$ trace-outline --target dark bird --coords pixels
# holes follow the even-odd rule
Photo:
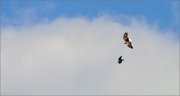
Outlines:
[[[124,44],[127,44],[128,47],[132,49],[133,49],[132,43],[130,37],[129,39],[128,34],[129,33],[125,32],[123,37],[124,41]]]
[[[124,61],[125,60],[121,58],[123,57],[121,55],[118,60],[118,63],[121,64],[123,60]]]

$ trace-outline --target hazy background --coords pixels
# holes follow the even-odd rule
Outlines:
[[[4,95],[179,95],[179,30],[177,26],[178,22],[172,18],[172,22],[177,22],[172,24],[166,22],[167,24],[161,25],[163,24],[153,21],[156,23],[149,22],[150,19],[144,15],[140,16],[135,16],[116,14],[112,14],[108,12],[97,12],[97,14],[89,17],[82,15],[69,16],[63,15],[58,15],[52,18],[48,17],[39,21],[40,17],[37,10],[43,10],[35,7],[38,6],[32,6],[33,10],[28,11],[30,7],[14,7],[27,11],[19,11],[22,12],[26,12],[19,16],[9,17],[7,9],[4,4],[16,6],[18,2],[24,4],[22,1],[1,1],[2,6],[1,37],[1,94]],[[128,32],[133,44],[134,49],[131,49],[124,45],[122,37],[124,32]],[[52,10],[59,8],[54,5],[57,1],[52,1],[47,9]],[[174,7],[178,8],[179,6],[177,2],[169,4],[175,4],[171,12],[173,14],[177,13],[177,9],[173,9]],[[124,61],[120,64],[117,63],[119,56],[123,56]],[[72,3],[72,7],[81,3],[73,3],[69,1],[70,3],[64,2],[68,5]],[[16,19],[20,21],[18,23],[15,18],[19,18],[22,16],[28,17],[23,19]],[[112,7],[116,2],[106,4]],[[32,4],[40,4],[40,0]],[[95,8],[98,9],[97,4]],[[20,14],[18,11],[16,14]],[[171,26],[167,27],[170,24]]]

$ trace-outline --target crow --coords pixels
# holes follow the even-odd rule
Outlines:
[[[123,57],[121,55],[118,60],[118,63],[121,64],[123,60],[124,61],[125,60],[121,58]]]

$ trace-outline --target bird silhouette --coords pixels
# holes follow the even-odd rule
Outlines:
[[[123,57],[121,55],[118,60],[118,63],[121,64],[123,60],[124,61],[125,60],[121,58]]]

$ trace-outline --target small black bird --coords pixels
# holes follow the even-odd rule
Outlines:
[[[123,60],[124,61],[125,60],[121,58],[123,57],[121,55],[118,60],[118,63],[121,64]]]

